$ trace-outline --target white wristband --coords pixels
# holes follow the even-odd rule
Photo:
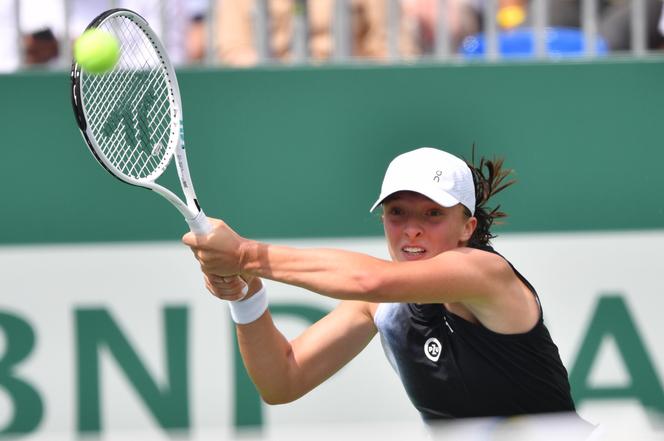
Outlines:
[[[234,322],[238,324],[247,324],[256,320],[261,317],[268,307],[268,301],[265,287],[262,287],[259,291],[246,300],[230,301],[229,304],[231,316]]]

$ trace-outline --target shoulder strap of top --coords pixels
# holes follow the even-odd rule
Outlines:
[[[512,263],[501,254],[495,250],[492,246],[488,245],[476,245],[471,248],[473,248],[488,252],[495,254],[499,256],[507,262],[517,276],[526,286],[534,295],[538,305],[540,312],[540,317],[543,318],[543,312],[540,300],[538,295],[535,289],[531,283],[516,269]]]

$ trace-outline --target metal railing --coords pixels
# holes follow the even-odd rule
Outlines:
[[[167,47],[173,46],[166,31],[176,24],[175,20],[189,20],[188,13],[177,15],[169,13],[175,7],[197,3],[200,10],[196,15],[204,17],[206,32],[204,57],[196,62],[211,65],[230,64],[218,56],[218,17],[221,1],[240,2],[244,0],[161,0],[155,1],[146,17],[165,41]],[[352,29],[352,17],[355,0],[334,0],[330,29],[333,51],[327,62],[334,63],[346,63],[359,58],[353,52]],[[480,33],[484,50],[479,57],[492,62],[506,57],[501,48],[501,37],[505,32],[499,25],[496,18],[501,0],[478,0],[478,12],[482,17],[483,26]],[[249,26],[253,29],[253,47],[259,64],[280,62],[271,52],[271,24],[269,0],[254,0]],[[463,57],[451,42],[450,27],[447,18],[447,3],[454,0],[437,0],[434,40],[430,51],[419,56],[423,59],[445,62]],[[532,59],[545,59],[550,56],[547,46],[549,37],[547,12],[553,0],[530,0],[528,4],[529,27],[532,38]],[[74,23],[81,0],[50,0],[61,1],[62,21],[60,28],[56,33],[60,50],[56,59],[48,64],[57,68],[67,66],[71,58],[71,42],[83,29],[75,29]],[[307,0],[292,0],[295,4],[293,18],[289,63],[307,63],[311,58],[308,44],[309,28]],[[385,0],[386,54],[382,61],[397,63],[404,59],[404,54],[400,53],[399,41],[405,2],[418,0]],[[579,32],[582,38],[582,57],[598,57],[598,41],[602,39],[598,32],[598,5],[600,0],[579,0],[580,26]],[[631,40],[629,54],[638,57],[648,55],[647,34],[646,0],[630,0],[630,17],[629,24]],[[0,26],[13,26],[15,30],[15,41],[18,67],[26,67],[25,46],[25,36],[28,30],[20,28],[24,12],[22,0],[8,0],[4,3],[13,5],[13,18]],[[136,7],[138,13],[144,13],[140,1],[107,0],[98,2],[100,11],[114,7]],[[186,59],[177,60],[180,64],[193,62]]]

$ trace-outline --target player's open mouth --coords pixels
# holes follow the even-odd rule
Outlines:
[[[405,253],[411,255],[420,255],[425,254],[426,250],[420,247],[414,247],[411,246],[407,247],[403,247],[402,250]]]

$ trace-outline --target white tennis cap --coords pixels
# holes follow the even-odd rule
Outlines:
[[[380,195],[370,211],[372,211],[389,196],[400,191],[410,191],[419,193],[427,197],[443,207],[451,207],[461,203],[474,215],[476,201],[474,184],[472,174],[468,165],[461,159],[444,151],[428,147],[423,147],[397,156],[389,165],[385,174]]]

